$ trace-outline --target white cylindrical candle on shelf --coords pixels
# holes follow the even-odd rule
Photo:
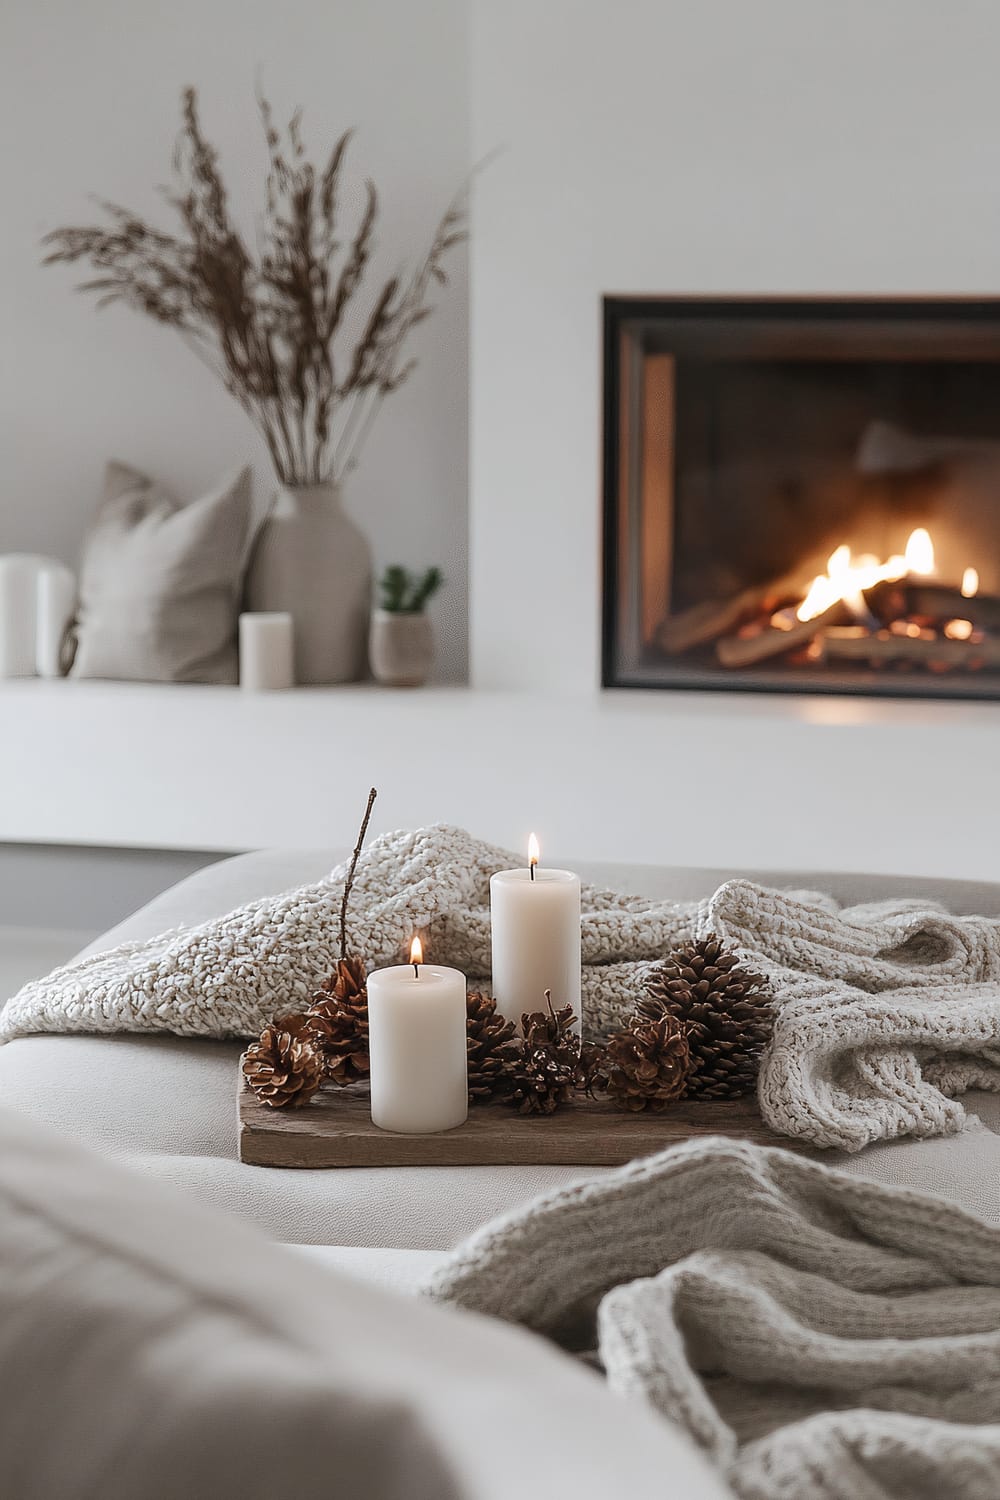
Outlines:
[[[0,557],[0,678],[12,678],[36,675],[35,654],[37,611],[37,578],[40,559],[30,554],[12,554]]]
[[[490,880],[492,949],[492,988],[498,1011],[516,1022],[524,1012],[545,1010],[545,991],[550,989],[554,1006],[570,1005],[579,1017],[581,1013],[581,914],[579,877],[570,871],[539,868],[537,840],[531,835],[528,867],[495,873]]]
[[[69,568],[55,563],[40,568],[37,576],[35,661],[37,674],[45,679],[63,676],[66,669],[66,653],[67,633],[72,622],[76,603],[76,580]]]
[[[293,615],[285,612],[242,613],[239,618],[239,677],[241,687],[255,691],[287,689],[293,687],[294,677],[293,661],[294,641]]]
[[[423,963],[419,939],[414,939],[410,964],[373,971],[367,979],[371,1114],[372,1122],[381,1129],[402,1133],[428,1133],[452,1129],[466,1122],[468,1104],[465,975],[452,968]]]

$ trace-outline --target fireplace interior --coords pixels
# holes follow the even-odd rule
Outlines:
[[[606,298],[605,303],[605,524],[604,685],[973,697],[1000,697],[1000,300],[735,300]]]

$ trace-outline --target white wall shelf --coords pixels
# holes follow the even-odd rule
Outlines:
[[[880,702],[856,699],[637,693],[568,696],[450,689],[387,691],[367,686],[253,695],[235,689],[25,680],[0,683],[0,841],[187,850],[241,850],[257,847],[343,845],[351,841],[369,784],[379,786],[376,829],[448,820],[518,848],[533,827],[553,854],[688,864],[878,870],[926,875],[1000,878],[1000,854],[993,825],[1000,760],[1000,704]]]

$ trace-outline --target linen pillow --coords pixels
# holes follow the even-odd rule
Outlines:
[[[522,1492],[605,1500],[611,1495],[660,1492],[666,1473],[671,1492],[695,1500],[731,1500],[730,1492],[680,1431],[642,1406],[614,1397],[594,1374],[532,1335],[497,1322],[383,1291],[316,1267],[191,1198],[87,1152],[47,1127],[0,1108],[0,1488],[6,1500],[188,1500],[273,1500],[277,1496],[361,1495],[367,1500],[505,1500]]]
[[[83,549],[76,630],[77,644],[72,677],[167,682],[236,683],[238,675],[236,632],[252,522],[250,470],[246,470],[212,493],[184,506],[146,475],[114,461],[107,466],[104,498]]]

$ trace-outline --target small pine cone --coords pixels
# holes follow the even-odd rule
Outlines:
[[[658,1113],[684,1094],[690,1068],[690,1056],[687,1039],[682,1027],[669,1014],[650,1021],[635,1016],[627,1029],[613,1035],[607,1042],[608,1091],[620,1106],[634,1112],[650,1109]]]
[[[581,1043],[576,1027],[577,1018],[570,1005],[553,1010],[550,993],[546,991],[547,1012],[523,1013],[521,1020],[522,1037],[519,1053],[510,1073],[509,1102],[523,1113],[549,1114],[579,1091],[581,1078]]]
[[[369,1075],[368,1009],[366,981],[367,977],[364,961],[356,956],[339,961],[332,975],[313,996],[307,1015],[309,1035],[324,1059],[327,1078],[339,1086],[367,1080]]]
[[[526,1046],[512,1071],[510,1082],[509,1102],[523,1114],[535,1113],[550,1114],[562,1104],[568,1102],[576,1091],[577,1073],[577,1056],[566,1056],[559,1048],[543,1045],[531,1048]]]
[[[649,975],[646,995],[636,1006],[637,1016],[650,1022],[669,1014],[686,1029],[691,1057],[691,1071],[686,1090],[689,1095],[710,1098],[738,1097],[754,1091],[761,1058],[773,1028],[773,1005],[766,978],[741,968],[737,954],[726,951],[720,939],[712,935],[699,942],[681,947]]]
[[[248,1048],[243,1065],[244,1077],[259,1100],[273,1108],[298,1107],[307,1104],[319,1088],[323,1075],[323,1060],[303,1029],[294,1029],[301,1016],[281,1017],[264,1029],[258,1041]]]
[[[495,998],[478,992],[467,994],[467,1046],[469,1103],[481,1102],[509,1091],[511,1072],[521,1050],[517,1040],[515,1023],[497,1013]]]

